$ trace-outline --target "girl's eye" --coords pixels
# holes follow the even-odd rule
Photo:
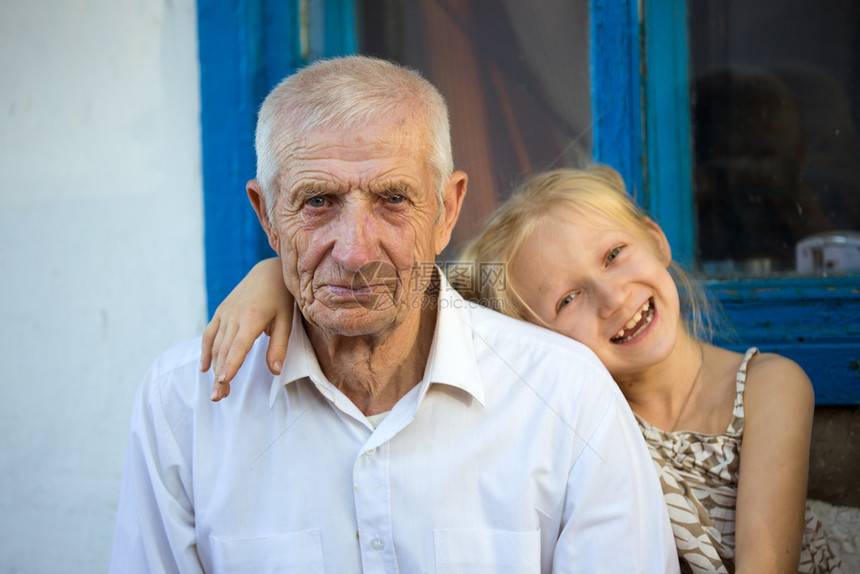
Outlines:
[[[316,196],[308,199],[306,203],[309,206],[313,208],[321,208],[327,205],[328,201],[325,197],[321,196]]]
[[[576,293],[569,293],[563,298],[561,300],[558,305],[557,310],[559,311],[574,300],[578,294]]]
[[[606,264],[610,263],[621,253],[622,247],[615,247],[608,252],[606,256]]]

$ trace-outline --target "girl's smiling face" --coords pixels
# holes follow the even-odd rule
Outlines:
[[[649,220],[646,231],[630,230],[611,218],[595,211],[582,212],[562,206],[558,211],[544,218],[522,245],[511,262],[510,279],[522,299],[538,317],[535,321],[590,347],[617,380],[636,375],[666,359],[672,351],[682,330],[678,292],[668,268],[671,258],[668,243],[660,228]]]

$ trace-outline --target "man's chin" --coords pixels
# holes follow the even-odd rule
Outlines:
[[[405,319],[405,313],[397,312],[401,310],[391,305],[381,308],[370,308],[360,305],[352,305],[334,308],[318,305],[319,308],[303,310],[304,319],[313,327],[328,335],[347,337],[361,337],[385,335],[395,329]]]

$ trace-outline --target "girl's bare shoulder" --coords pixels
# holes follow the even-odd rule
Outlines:
[[[745,400],[746,406],[766,404],[771,408],[777,408],[810,409],[814,403],[814,394],[812,384],[805,372],[797,363],[786,357],[772,353],[759,353],[750,360],[747,369]]]
[[[750,361],[747,371],[747,380],[761,381],[759,380],[773,381],[778,384],[792,384],[802,386],[810,384],[809,379],[804,370],[794,361],[786,357],[772,353],[759,353]]]
[[[747,386],[765,386],[771,384],[785,384],[802,387],[809,385],[809,380],[803,369],[794,361],[786,357],[773,353],[763,353],[759,352],[752,357],[748,363],[746,380]],[[707,346],[706,351],[710,357],[708,362],[716,372],[720,374],[721,378],[730,378],[734,380],[744,358],[745,354],[714,346]]]

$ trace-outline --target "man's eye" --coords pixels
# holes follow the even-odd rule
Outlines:
[[[308,199],[306,202],[307,205],[313,208],[321,208],[327,206],[328,200],[324,197],[320,196],[316,196]]]
[[[404,202],[406,198],[400,194],[392,194],[385,197],[385,201],[390,204],[399,204]]]

